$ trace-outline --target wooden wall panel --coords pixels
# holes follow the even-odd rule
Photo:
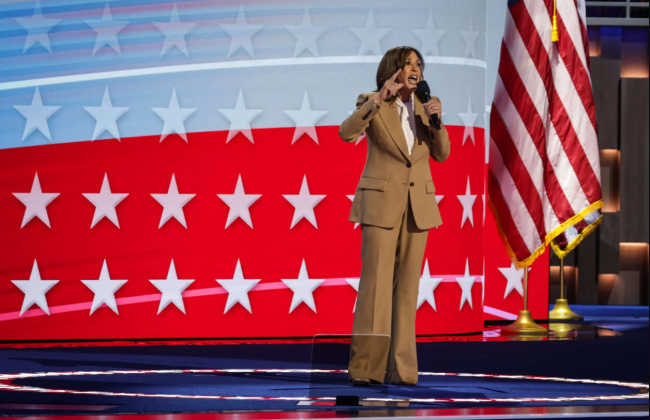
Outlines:
[[[574,252],[578,252],[578,274],[576,292],[576,303],[583,305],[596,305],[598,302],[598,244],[599,240],[598,229],[586,237]]]
[[[598,252],[599,274],[619,274],[620,270],[620,218],[619,213],[603,213],[603,222],[599,230],[599,243]]]
[[[591,66],[591,72],[597,120],[600,149],[619,149],[619,92],[621,68],[621,61],[614,59],[607,59],[599,57],[592,57]]]
[[[626,78],[621,80],[621,120],[620,149],[621,153],[620,176],[620,241],[634,243],[648,243],[650,239],[649,220],[650,212],[649,199],[650,179],[650,136],[649,117],[650,107],[649,103],[650,97],[648,79],[636,79]]]

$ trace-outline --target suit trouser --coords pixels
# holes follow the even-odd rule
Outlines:
[[[362,269],[355,315],[349,367],[349,377],[370,379],[381,382],[417,382],[418,378],[415,327],[419,283],[428,234],[428,230],[421,230],[416,226],[410,204],[410,197],[399,225],[391,229],[362,225]],[[384,337],[368,337],[368,335],[383,335]]]

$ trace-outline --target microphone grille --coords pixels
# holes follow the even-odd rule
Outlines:
[[[422,80],[423,81],[418,82],[417,87],[417,92],[419,95],[430,94],[430,89],[428,84],[426,81]]]

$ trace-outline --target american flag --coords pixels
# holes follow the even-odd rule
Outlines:
[[[599,210],[602,206],[599,153],[595,109],[590,74],[585,8],[583,0],[510,0],[508,9],[497,82],[491,116],[488,185],[489,204],[499,225],[499,229],[511,259],[518,267],[529,266],[551,244],[558,256],[563,257],[600,224],[602,218]]]

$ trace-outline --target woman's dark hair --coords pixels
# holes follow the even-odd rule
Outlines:
[[[412,47],[402,46],[400,47],[395,47],[387,51],[380,62],[377,72],[376,78],[377,86],[377,91],[381,90],[385,82],[391,78],[397,71],[404,68],[411,52],[415,52],[419,59],[421,64],[421,70],[424,71],[425,63],[423,57],[419,51]]]

